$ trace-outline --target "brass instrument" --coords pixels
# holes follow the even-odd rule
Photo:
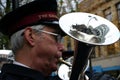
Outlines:
[[[67,62],[66,61],[62,59],[62,57],[58,60],[61,62],[64,64],[65,64],[70,67],[72,67],[72,64]]]
[[[96,46],[107,45],[113,44],[114,43],[119,40],[120,34],[120,33],[117,27],[112,23],[106,19],[104,18],[93,14],[81,12],[72,12],[74,13],[70,13],[63,15],[64,16],[60,17],[59,24],[61,28],[65,33],[76,41],[75,44],[74,58],[73,61],[71,71],[70,75],[68,80],[86,80],[83,78],[84,74],[89,58],[91,54],[91,53]],[[67,64],[67,63],[62,60],[61,61],[66,64]],[[69,65],[67,66],[71,66],[71,65],[68,64]],[[58,70],[58,74],[60,74],[59,72]]]
[[[69,76],[70,78],[72,68],[73,56],[69,58],[66,60],[62,60],[64,59],[60,58],[60,62],[62,63],[59,68],[58,71],[58,76],[63,80],[69,80]],[[85,68],[84,72],[88,69],[89,65],[89,59],[88,62]],[[88,76],[86,74],[85,76],[86,80],[89,80]]]

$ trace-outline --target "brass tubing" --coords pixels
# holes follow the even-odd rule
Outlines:
[[[64,60],[62,59],[64,58],[60,58],[59,61],[64,64],[69,65],[67,66],[72,67],[72,64],[69,63]]]

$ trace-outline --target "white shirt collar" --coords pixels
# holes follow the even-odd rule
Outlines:
[[[20,66],[22,66],[27,68],[31,68],[19,62],[15,61],[12,63]]]

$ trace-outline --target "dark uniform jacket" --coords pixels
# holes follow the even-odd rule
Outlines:
[[[23,67],[18,65],[12,64],[7,64],[3,65],[3,66],[1,70],[0,79],[1,80],[59,80],[58,76],[57,78],[50,77],[47,77],[43,76],[40,72],[33,70],[29,68]]]
[[[39,72],[32,69],[28,68],[13,64],[6,64],[4,65],[3,66],[1,70],[0,79],[1,80],[62,80],[57,76],[52,76],[46,77]],[[92,74],[94,73],[87,73],[89,74],[86,73],[90,79],[91,80],[116,80],[116,79],[109,75],[108,74],[96,73]]]

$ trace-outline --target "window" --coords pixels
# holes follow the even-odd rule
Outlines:
[[[104,12],[105,18],[109,20],[110,21],[112,21],[112,17],[111,8],[108,8],[104,10]]]
[[[116,6],[117,10],[119,23],[120,23],[120,4],[119,2]]]
[[[67,41],[67,50],[70,51],[72,50],[71,41],[70,37]]]

